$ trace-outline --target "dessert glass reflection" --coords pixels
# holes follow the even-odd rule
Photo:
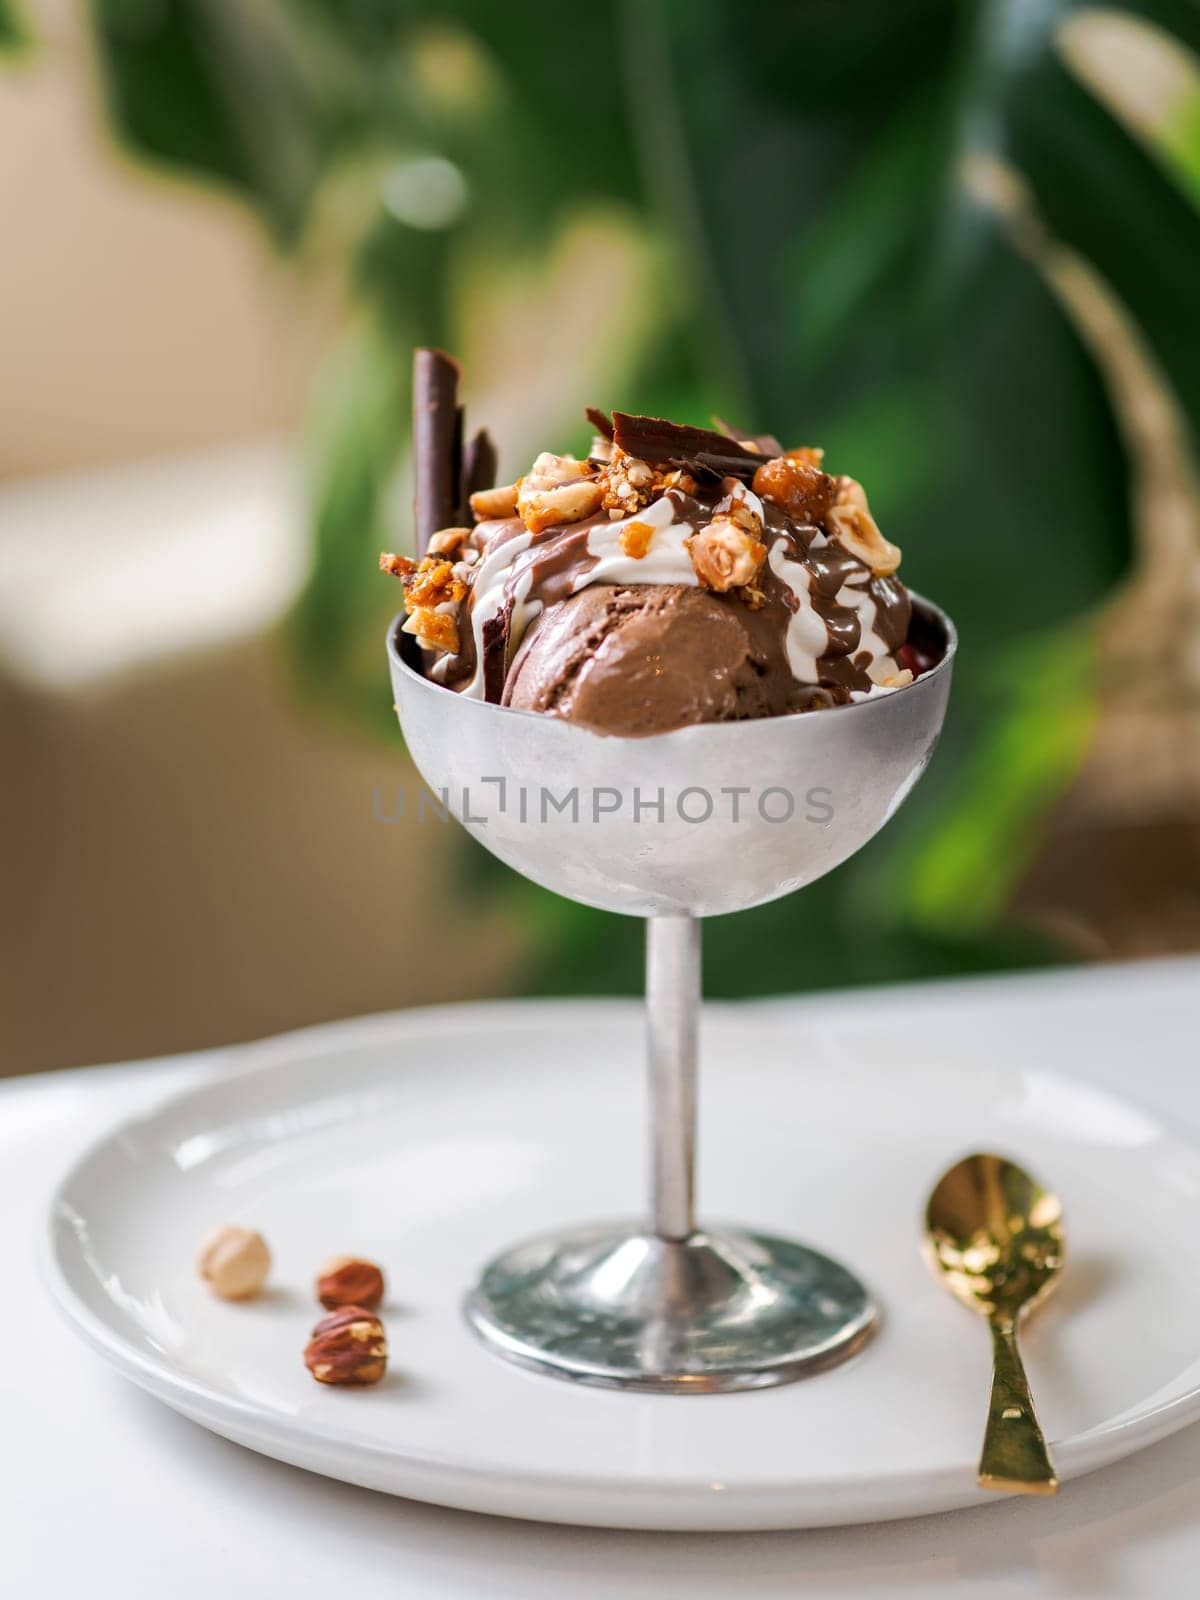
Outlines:
[[[495,457],[480,435],[463,451],[461,417],[442,356],[417,366],[418,531],[425,550],[417,561],[386,555],[381,563],[404,581],[406,607],[387,635],[396,710],[416,766],[439,799],[488,849],[533,881],[584,903],[647,918],[647,1033],[650,1119],[649,1200],[644,1218],[552,1231],[507,1250],[487,1265],[465,1301],[470,1323],[497,1353],[541,1372],[612,1387],[694,1394],[779,1384],[840,1360],[863,1345],[878,1317],[872,1297],[854,1273],[814,1248],[774,1234],[698,1225],[693,1210],[701,918],[761,904],[813,881],[865,844],[901,804],[931,756],[945,712],[955,640],[949,619],[898,582],[899,550],[882,536],[855,480],[825,473],[818,450],[784,451],[774,439],[590,411],[598,435],[586,460],[543,454],[517,484],[497,488],[479,478]],[[747,1141],[770,1107],[746,1106]],[[431,442],[430,415],[455,424]]]

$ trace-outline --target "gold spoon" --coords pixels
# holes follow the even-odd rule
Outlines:
[[[978,1474],[979,1486],[1008,1492],[1052,1494],[1059,1486],[1035,1412],[1017,1344],[1017,1321],[1054,1286],[1065,1256],[1060,1198],[1042,1188],[1016,1164],[994,1154],[974,1154],[958,1162],[942,1176],[931,1195],[926,1212],[926,1243],[930,1262],[957,1299],[987,1318],[992,1331],[994,1364],[990,1406]]]

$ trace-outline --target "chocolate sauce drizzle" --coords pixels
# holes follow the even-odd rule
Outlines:
[[[912,610],[908,592],[898,578],[877,578],[820,522],[798,522],[773,500],[763,499],[763,535],[769,554],[755,581],[756,595],[735,591],[712,598],[734,610],[746,633],[749,662],[763,682],[771,713],[844,703],[874,686],[869,670],[880,654],[896,657],[917,671],[930,664],[909,638]],[[459,618],[460,652],[438,660],[431,673],[446,686],[462,689],[473,683],[486,701],[500,704],[519,639],[514,627],[584,589],[601,558],[588,547],[592,533],[615,525],[603,514],[529,536],[519,517],[477,524],[469,543],[478,553]],[[662,469],[684,468],[695,490],[669,489],[673,524],[699,531],[711,521],[731,477],[748,486],[764,461],[783,453],[776,438],[743,434],[716,419],[718,429],[697,428],[663,419],[588,408],[586,415],[599,435],[618,449]],[[417,351],[414,371],[418,550],[438,525],[470,523],[469,495],[493,482],[497,457],[489,436],[480,430],[463,448],[464,414],[457,400],[458,366],[439,351]],[[799,678],[789,657],[789,627],[802,607],[810,607],[825,629],[825,648],[814,659],[812,681]],[[489,602],[495,609],[478,630],[473,625],[480,571],[496,553],[515,540],[522,543],[508,566],[491,574],[500,586],[499,603],[492,587]],[[845,602],[847,589],[873,603],[861,609]],[[798,569],[795,587],[772,564]],[[646,580],[632,578],[614,587],[634,591]],[[864,620],[873,638],[864,639]]]
[[[809,593],[799,597],[767,561],[755,583],[764,601],[755,609],[737,592],[716,597],[736,610],[749,638],[751,659],[764,678],[780,685],[778,712],[848,702],[854,692],[870,691],[874,682],[868,673],[876,652],[864,648],[861,612],[838,599],[846,587],[861,591],[874,602],[873,632],[893,656],[908,636],[911,607],[907,591],[896,579],[872,577],[868,568],[817,524],[798,524],[770,500],[764,501],[764,540],[770,548],[782,540],[784,557],[805,569]],[[556,605],[584,587],[600,558],[588,548],[594,530],[613,526],[603,513],[575,524],[544,530],[516,555],[504,579],[502,606],[482,627],[482,687],[485,700],[500,703],[508,667],[519,641],[511,636],[518,596],[543,608]],[[798,682],[793,675],[787,652],[788,625],[801,604],[807,602],[825,625],[827,645],[817,660],[815,682]],[[472,588],[464,608],[460,653],[446,661],[438,677],[450,686],[461,687],[475,677],[477,664],[470,615],[477,595]],[[698,531],[710,521],[721,492],[701,483],[694,494],[668,490],[675,521]],[[482,560],[526,532],[519,518],[480,525],[478,541]]]

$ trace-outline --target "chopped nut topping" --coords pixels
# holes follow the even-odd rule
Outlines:
[[[648,552],[654,537],[655,530],[651,524],[636,520],[629,523],[621,531],[619,538],[620,547],[626,556],[636,560],[643,559]]]
[[[742,589],[742,598],[750,611],[758,611],[766,604],[766,596],[762,591],[754,587],[748,586]]]
[[[391,575],[404,578],[416,571],[417,564],[409,558],[402,555],[384,552],[380,554],[379,560],[380,570]]]
[[[849,477],[841,476],[833,480],[837,497],[825,518],[831,534],[853,555],[867,566],[875,577],[892,575],[898,568],[903,556],[900,548],[885,539],[870,513],[866,495],[860,483]]]
[[[819,522],[834,502],[836,493],[835,480],[822,472],[819,467],[808,461],[789,456],[772,458],[755,470],[753,488],[756,493],[777,503],[795,520],[803,522]]]
[[[402,631],[414,635],[422,648],[454,654],[459,650],[459,632],[455,617],[447,612],[439,611],[429,607],[416,607],[403,624]]]
[[[603,489],[602,505],[611,515],[615,512],[618,517],[630,515],[641,509],[653,499],[658,485],[658,479],[653,467],[646,462],[614,446],[609,463],[601,474]]]
[[[516,505],[517,511],[528,530],[535,535],[552,526],[574,523],[599,511],[603,489],[600,480],[589,475],[592,471],[590,463],[543,452],[537,457],[529,474],[520,481]]]
[[[418,563],[399,555],[385,553],[380,556],[380,569],[401,578],[404,585],[406,611],[413,613],[420,609],[432,609],[448,603],[457,604],[466,596],[466,568],[461,571],[452,562],[437,554],[427,555]],[[464,532],[456,529],[441,532]]]
[[[456,558],[473,530],[468,527],[449,527],[433,533],[428,542],[427,553],[432,556],[442,556]]]
[[[498,520],[511,517],[517,514],[518,482],[510,485],[479,491],[470,496],[470,507],[477,520]]]
[[[695,493],[697,486],[695,478],[684,469],[675,469],[661,477],[661,485],[664,490],[675,488],[686,494],[691,494]]]
[[[423,607],[435,607],[448,602],[459,603],[466,595],[466,584],[463,578],[457,575],[450,561],[427,555],[414,571],[406,576],[404,582],[406,607],[410,612]]]
[[[540,452],[534,461],[528,474],[518,482],[518,490],[526,486],[535,489],[548,489],[589,477],[593,470],[589,462],[567,455],[557,455],[551,452]]]
[[[716,519],[686,542],[693,568],[702,585],[718,592],[751,585],[766,557],[766,546],[726,515]]]
[[[914,681],[914,673],[909,669],[903,669],[897,673],[884,677],[881,681],[882,687],[896,689],[906,687]]]

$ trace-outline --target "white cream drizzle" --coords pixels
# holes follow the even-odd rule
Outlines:
[[[677,519],[678,506],[669,494],[619,521],[598,522],[587,534],[587,551],[596,563],[576,579],[572,593],[594,584],[664,584],[699,585],[686,542],[698,530],[690,520]],[[461,692],[469,698],[483,699],[483,630],[511,598],[510,651],[515,650],[524,634],[542,610],[542,602],[528,598],[534,579],[535,558],[528,559],[514,581],[513,574],[533,545],[532,535],[524,530],[506,540],[480,561],[473,576],[470,616],[475,648],[476,670]],[[828,650],[829,639],[825,622],[811,603],[809,569],[786,554],[791,545],[784,534],[768,535],[768,565],[797,601],[788,623],[784,644],[790,669],[798,683],[813,684],[819,680],[818,661]],[[869,651],[873,658],[868,670],[873,680],[895,674],[899,668],[876,630],[877,604],[866,590],[847,584],[838,592],[837,603],[854,609],[860,618],[861,648]],[[622,533],[634,522],[653,529],[646,553],[637,558],[622,549]],[[894,692],[878,683],[871,691],[854,691],[852,699],[868,698],[876,692]],[[746,489],[744,499],[761,517],[763,508],[758,497]]]
[[[589,532],[587,546],[589,554],[596,558],[596,565],[581,575],[575,586],[576,591],[595,583],[635,583],[700,585],[685,542],[696,533],[695,524],[686,520],[676,520],[677,508],[669,496],[664,496],[635,514],[617,521],[598,524]],[[626,554],[621,545],[622,532],[634,523],[649,526],[653,531],[646,553],[639,559]]]
[[[523,529],[483,557],[475,569],[472,580],[472,604],[469,612],[475,648],[475,670],[471,679],[460,691],[465,697],[480,699],[484,698],[483,657],[483,632],[485,625],[501,612],[508,599],[506,588],[515,561],[532,544],[532,534]],[[514,623],[518,613],[514,605]],[[533,617],[526,617],[525,626]],[[528,593],[528,581],[524,587]]]
[[[812,605],[809,570],[800,562],[789,559],[786,552],[790,542],[781,533],[769,546],[767,559],[772,571],[794,596],[798,606],[789,620],[785,637],[785,648],[790,669],[797,682],[815,684],[818,680],[817,660],[828,650],[829,638],[825,623]]]
[[[877,631],[878,603],[865,587],[845,583],[836,596],[835,603],[855,611],[859,617],[860,633],[859,651],[866,649],[872,655],[867,670],[873,682],[881,685],[882,679],[895,675],[899,670],[898,664],[890,653],[885,641]]]

